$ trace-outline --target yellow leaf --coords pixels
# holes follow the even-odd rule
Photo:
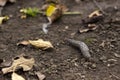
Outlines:
[[[12,80],[25,80],[23,77],[15,73],[12,73]]]
[[[55,4],[50,4],[52,5],[49,5],[46,11],[46,16],[48,16],[48,17],[52,15],[55,11],[57,8],[53,5]]]
[[[49,48],[53,48],[52,44],[48,41],[44,41],[41,39],[37,39],[39,40],[29,40],[29,43],[33,46],[37,48],[40,48],[44,50]]]
[[[8,20],[10,18],[7,16],[3,16],[5,17],[0,17],[0,26],[2,24],[3,20]]]
[[[0,24],[2,24],[2,23],[5,18],[6,17],[0,17]]]

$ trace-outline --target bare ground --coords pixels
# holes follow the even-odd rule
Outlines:
[[[40,15],[36,17],[30,17],[26,19],[20,19],[20,14],[19,12],[20,8],[29,7],[41,7],[43,3],[43,0],[19,0],[14,4],[9,4],[9,3],[4,7],[3,14],[6,15],[12,15],[11,19],[0,26],[0,37],[1,35],[0,42],[0,58],[9,60],[16,56],[16,55],[20,55],[22,53],[29,55],[35,58],[36,62],[39,66],[41,72],[46,75],[46,80],[120,80],[120,58],[114,56],[115,53],[120,55],[120,22],[116,24],[115,23],[109,24],[102,23],[100,27],[94,31],[87,32],[82,34],[78,33],[78,29],[82,26],[81,23],[81,19],[85,18],[87,16],[92,12],[97,9],[98,9],[93,2],[89,0],[82,1],[79,3],[74,2],[76,1],[70,0],[66,0],[62,2],[67,5],[70,9],[72,11],[79,11],[83,14],[81,15],[63,16],[63,17],[51,25],[53,26],[49,28],[49,32],[47,35],[43,33],[42,28],[42,24],[46,22],[47,22],[46,18]],[[23,40],[36,39],[38,39],[41,38],[45,40],[50,40],[54,46],[55,47],[53,51],[44,51],[37,49],[36,49],[29,47],[20,47],[16,46],[16,43]],[[97,63],[93,63],[86,61],[84,57],[82,56],[80,51],[68,45],[69,44],[63,40],[66,38],[72,38],[78,40],[84,41],[88,46],[90,50],[92,56],[96,62]],[[118,0],[99,0],[98,2],[102,9],[107,9],[105,8],[111,7],[118,6],[116,7],[120,8],[120,1]],[[120,13],[119,9],[116,13],[110,9],[107,11],[112,15],[107,18],[110,19],[114,19],[118,18],[120,21]],[[101,48],[100,44],[104,41],[105,41],[105,46]],[[113,59],[118,60],[116,61],[110,61],[108,60]],[[6,80],[10,80],[8,79],[6,78]],[[35,80],[37,79],[33,79],[31,80]],[[67,26],[68,28],[65,27]]]

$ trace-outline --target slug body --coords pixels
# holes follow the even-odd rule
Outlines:
[[[88,47],[84,42],[71,39],[67,39],[68,42],[72,45],[79,48],[82,54],[85,58],[90,59],[91,57],[90,53],[89,52],[89,48]]]

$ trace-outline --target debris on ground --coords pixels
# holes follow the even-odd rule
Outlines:
[[[0,6],[5,6],[6,3],[9,2],[13,3],[17,1],[15,0],[0,0]]]
[[[49,26],[56,20],[62,16],[64,12],[68,11],[68,10],[66,6],[61,4],[57,2],[58,3],[51,1],[53,2],[49,1],[51,2],[47,1],[45,5],[42,6],[42,10],[45,11],[45,14],[49,22],[45,24],[43,24],[43,28],[42,28],[45,34],[46,33],[47,35],[48,29],[47,31],[47,27],[51,27]]]
[[[0,17],[0,25],[4,22],[2,21],[6,21],[10,18],[7,16],[3,16],[5,17]]]
[[[21,15],[21,19],[22,17],[23,19],[27,17],[27,16],[31,16],[34,17],[38,15],[36,14],[40,13],[40,10],[39,9],[34,7],[35,8],[28,7],[30,8],[26,8],[20,9],[20,12],[24,14]]]
[[[79,29],[80,34],[81,33],[84,33],[89,31],[93,31],[97,29],[99,27],[95,24],[88,24],[87,28],[83,29]]]
[[[118,58],[120,58],[120,54],[114,53],[114,56]]]
[[[23,68],[23,71],[27,71],[32,69],[32,68],[35,63],[35,62],[34,58],[29,58],[27,59],[26,57],[22,56],[23,57],[18,57],[14,59],[12,65],[10,67],[4,68],[2,70],[3,74],[10,73],[8,72],[13,72],[20,68]]]
[[[34,73],[39,77],[37,78],[40,80],[44,80],[46,76],[41,73],[37,71],[37,72]]]
[[[90,59],[91,57],[88,46],[83,42],[82,41],[78,41],[73,39],[67,39],[67,40],[71,45],[79,48],[82,54],[86,59]]]
[[[23,77],[14,72],[12,74],[12,80],[25,80]]]
[[[29,56],[21,55],[19,56],[14,58],[14,60],[12,62],[11,66],[7,67],[3,66],[5,67],[2,67],[2,71],[3,77],[6,73],[6,76],[8,72],[9,73],[11,74],[11,80],[27,80],[19,74],[18,75],[18,71],[24,72],[25,73],[31,71],[35,74],[32,76],[37,76],[38,78],[38,80],[42,80],[45,79],[45,75],[42,74],[42,72],[41,74],[37,68],[37,70],[36,72],[35,66],[38,68],[38,65],[35,64],[35,62],[34,58],[33,58]],[[1,61],[0,66],[2,62],[3,63],[5,63],[1,60],[3,59],[0,59]],[[26,75],[31,75],[29,73]]]
[[[84,28],[80,28],[79,31],[81,33],[88,32],[89,31],[93,31],[97,29],[98,27],[99,26],[95,23],[101,22],[99,21],[102,21],[104,16],[103,15],[99,10],[96,10],[94,11],[89,15],[88,16],[86,19],[82,20],[83,24],[85,24],[85,27]]]
[[[35,47],[35,48],[39,48],[43,50],[49,49],[54,47],[53,46],[51,43],[52,42],[46,41],[42,40],[44,39],[39,39],[37,40],[33,40],[23,41],[16,44],[19,45],[26,45],[24,46],[31,45]]]

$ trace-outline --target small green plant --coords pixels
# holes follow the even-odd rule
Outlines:
[[[38,8],[26,8],[22,9],[19,11],[29,16],[35,17],[39,12],[40,12]]]
[[[84,40],[86,44],[90,44],[96,39],[92,38],[87,38]]]

